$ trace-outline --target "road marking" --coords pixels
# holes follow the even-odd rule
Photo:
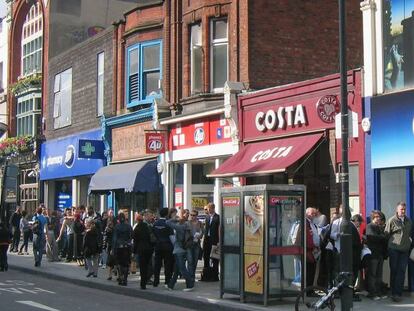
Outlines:
[[[36,302],[30,301],[17,301],[15,302],[30,306],[41,309],[51,311],[59,311],[58,309],[52,308],[42,304]]]

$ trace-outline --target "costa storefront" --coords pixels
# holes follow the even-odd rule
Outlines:
[[[240,151],[231,157],[209,175],[225,180],[236,176],[241,177],[241,182],[246,185],[269,184],[306,184],[307,205],[319,208],[321,212],[329,216],[332,209],[337,209],[341,201],[340,185],[337,181],[341,167],[341,148],[340,133],[335,132],[335,119],[340,120],[338,113],[340,109],[340,79],[338,74],[241,95],[238,102],[241,146]],[[348,103],[350,118],[349,160],[350,202],[351,212],[365,215],[364,162],[364,133],[361,128],[362,112],[361,89],[361,74],[359,69],[348,73]]]

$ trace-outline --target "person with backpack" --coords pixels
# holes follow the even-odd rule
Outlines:
[[[28,211],[24,210],[22,212],[22,217],[20,221],[20,231],[23,232],[23,244],[22,244],[18,253],[18,255],[23,255],[23,249],[25,250],[25,254],[28,255],[28,244],[31,233],[31,230],[28,218],[27,212]]]
[[[40,267],[43,255],[45,249],[48,230],[47,225],[47,219],[43,215],[43,211],[42,207],[38,207],[34,216],[32,220],[33,222],[32,226],[33,238],[33,251],[34,255],[35,267]]]
[[[187,255],[186,236],[186,232],[191,234],[191,228],[186,220],[183,213],[180,218],[181,219],[172,218],[166,221],[166,225],[175,231],[175,240],[173,252],[175,259],[175,267],[173,275],[170,281],[166,286],[166,289],[173,290],[177,280],[179,272],[183,278],[184,277],[186,284],[186,288],[182,291],[192,291],[194,287],[194,280],[186,265]]]
[[[0,272],[8,271],[7,253],[9,245],[11,242],[12,234],[8,228],[8,227],[4,222],[0,222]]]
[[[118,267],[118,284],[122,286],[127,286],[127,281],[130,263],[131,261],[132,232],[132,228],[126,220],[126,216],[122,211],[118,215],[118,223],[114,229],[113,238],[113,250],[115,254],[116,260]]]

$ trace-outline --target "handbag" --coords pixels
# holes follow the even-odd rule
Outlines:
[[[414,260],[414,248],[413,248],[410,253],[409,259],[410,258],[413,262]]]
[[[220,260],[220,245],[212,245],[211,251],[210,254],[210,258],[218,260]]]

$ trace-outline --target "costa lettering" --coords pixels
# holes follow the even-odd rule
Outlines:
[[[251,158],[251,162],[253,163],[257,161],[268,160],[266,159],[273,158],[279,158],[288,156],[291,151],[293,148],[293,146],[288,146],[286,147],[276,147],[272,149],[270,149],[259,151]]]
[[[279,107],[277,111],[275,110],[269,110],[265,113],[261,111],[256,114],[255,121],[256,127],[259,131],[264,132],[267,130],[283,129],[287,127],[292,127],[307,124],[306,116],[304,108],[300,103],[299,105],[293,106]]]

